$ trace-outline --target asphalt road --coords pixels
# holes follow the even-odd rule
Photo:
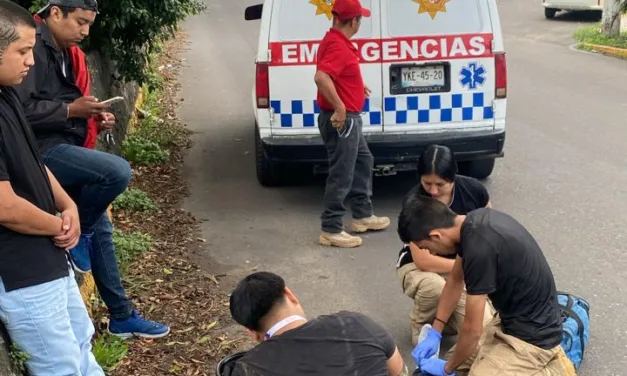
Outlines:
[[[571,50],[573,32],[578,26],[590,23],[595,18],[566,15],[552,21],[545,20],[540,2],[521,0],[502,0],[499,7],[506,39],[509,76],[508,131],[505,158],[499,160],[494,174],[486,183],[496,207],[513,215],[529,228],[542,246],[554,272],[558,287],[589,299],[592,306],[592,336],[581,375],[624,375],[627,364],[627,313],[625,235],[624,220],[627,209],[627,153],[621,151],[627,138],[627,62]],[[366,236],[363,247],[348,251],[317,246],[323,185],[319,180],[303,186],[265,189],[255,179],[251,98],[258,23],[243,20],[243,9],[257,1],[207,0],[209,12],[191,19],[186,26],[191,42],[182,76],[182,95],[185,99],[180,116],[196,132],[195,145],[186,163],[193,193],[184,206],[203,220],[203,236],[208,239],[207,255],[201,260],[207,268],[239,276],[255,269],[268,269],[283,275],[298,294],[310,316],[344,309],[357,310],[373,317],[391,331],[403,351],[407,362],[411,364],[408,313],[411,301],[403,295],[393,267],[400,244],[394,229]],[[396,220],[402,195],[415,183],[412,175],[375,179],[375,211]]]

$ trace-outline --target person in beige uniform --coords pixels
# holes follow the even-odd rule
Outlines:
[[[490,208],[476,209],[464,215],[458,215],[438,200],[418,194],[405,200],[398,222],[399,238],[405,243],[414,243],[418,248],[427,249],[438,254],[456,256],[453,268],[446,280],[433,323],[426,336],[411,353],[422,374],[434,376],[528,376],[575,376],[575,370],[560,344],[563,337],[561,309],[558,302],[555,281],[550,267],[538,243],[525,227],[509,215]],[[443,359],[436,357],[445,325],[453,314],[462,295],[465,295],[465,315],[455,350]],[[496,312],[489,324],[485,326],[485,306],[489,299]]]
[[[435,255],[410,243],[400,251],[397,263],[397,272],[405,294],[415,301],[409,315],[412,335],[412,344],[416,346],[418,336],[424,324],[432,323],[435,317],[439,300],[447,278],[454,265],[455,257]],[[416,194],[434,198],[445,204],[456,214],[464,215],[475,209],[491,206],[489,194],[484,186],[476,179],[457,174],[457,164],[453,154],[449,148],[439,145],[431,145],[422,153],[418,165],[419,184],[408,193],[407,197],[411,197]],[[453,335],[459,333],[464,320],[465,304],[465,294],[462,294],[453,314],[447,323],[444,333]],[[492,306],[488,302],[485,307],[484,326],[489,323],[494,313]]]

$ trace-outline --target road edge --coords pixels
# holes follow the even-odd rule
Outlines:
[[[594,44],[588,43],[582,43],[580,44],[594,51],[595,52],[614,57],[622,59],[627,59],[627,49],[613,47]]]

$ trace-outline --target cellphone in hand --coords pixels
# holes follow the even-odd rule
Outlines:
[[[119,102],[124,100],[124,97],[118,96],[116,96],[101,102],[99,103],[106,104],[111,104]]]

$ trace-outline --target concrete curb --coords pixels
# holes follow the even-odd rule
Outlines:
[[[594,44],[588,43],[582,43],[583,45],[600,53],[611,56],[623,59],[627,59],[627,49],[612,47]]]
[[[92,313],[92,303],[96,288],[92,273],[89,272],[82,275],[79,284],[79,289],[83,300],[87,308],[88,312]],[[134,104],[131,116],[128,124],[127,133],[132,133],[134,130],[138,121],[136,109],[142,106],[143,102],[142,88],[139,88],[137,98]],[[112,206],[110,206],[107,211],[110,219],[113,220],[112,215]]]

